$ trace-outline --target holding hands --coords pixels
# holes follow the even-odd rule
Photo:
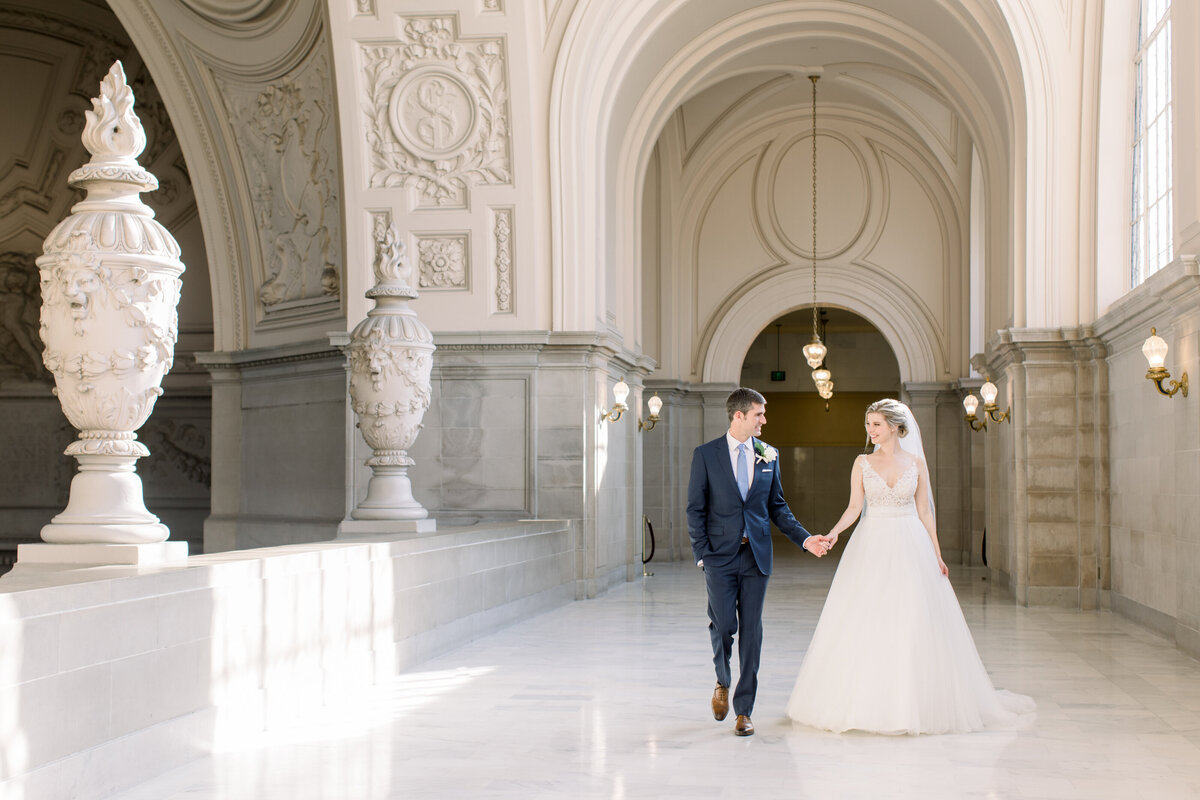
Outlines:
[[[818,557],[824,556],[832,547],[836,542],[836,537],[831,537],[820,535],[811,535],[803,541],[803,548]]]

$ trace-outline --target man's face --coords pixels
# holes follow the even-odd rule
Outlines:
[[[743,441],[750,436],[759,436],[762,428],[766,421],[764,404],[754,403],[746,414],[735,412],[731,425],[731,432],[736,439]]]

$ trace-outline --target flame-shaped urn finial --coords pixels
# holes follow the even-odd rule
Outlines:
[[[407,469],[415,463],[407,452],[418,436],[422,419],[431,402],[432,334],[407,304],[418,295],[411,285],[412,268],[405,256],[403,243],[394,223],[388,224],[378,221],[374,233],[376,249],[375,268],[376,285],[365,294],[376,303],[351,334],[349,353],[351,406],[359,418],[358,427],[374,454],[366,463],[373,471],[365,498],[350,515],[357,520],[425,520],[429,512],[413,498]]]
[[[139,197],[141,192],[157,189],[157,180],[135,160],[147,142],[121,64],[117,61],[101,83],[101,95],[93,100],[82,139],[93,158],[69,176],[68,183],[88,193],[45,239],[44,254],[37,259],[42,290],[41,337],[45,344],[43,361],[55,378],[56,394],[69,421],[82,432],[65,452],[79,460],[79,472],[73,477],[68,507],[41,530],[44,542],[94,544],[140,544],[164,542],[170,533],[145,507],[135,460],[150,453],[134,433],[145,423],[162,391],[159,384],[171,367],[178,328],[177,313],[183,265],[178,244]]]

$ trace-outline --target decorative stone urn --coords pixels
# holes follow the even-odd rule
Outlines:
[[[68,506],[40,531],[44,542],[84,544],[139,544],[164,542],[169,529],[145,508],[140,478],[135,472],[135,460],[150,453],[134,434],[147,420],[161,391],[160,384],[172,365],[178,327],[176,311],[184,268],[178,244],[142,201],[139,192],[157,189],[158,181],[135,160],[147,143],[143,127],[133,110],[134,98],[120,63],[116,61],[101,84],[101,93],[87,113],[82,140],[93,158],[69,176],[68,183],[88,193],[45,239],[44,254],[37,259],[42,284],[41,337],[45,345],[43,361],[55,378],[57,396],[67,418],[81,433],[65,452],[79,460],[79,471],[72,480]]]
[[[407,303],[419,295],[412,287],[412,268],[405,256],[404,247],[394,223],[384,225],[381,219],[376,226],[375,286],[365,294],[375,301],[375,306],[351,333],[349,352],[351,405],[358,418],[358,427],[374,454],[365,462],[373,471],[364,500],[350,514],[355,520],[425,520],[429,512],[413,498],[407,470],[416,463],[406,453],[418,436],[424,414],[431,402],[430,377],[434,347],[432,335]]]

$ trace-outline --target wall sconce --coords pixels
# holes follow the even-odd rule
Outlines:
[[[963,400],[963,404],[966,411],[965,418],[972,430],[977,432],[982,430],[986,430],[987,425],[987,421],[986,417],[981,420],[977,418],[976,413],[980,400],[972,394],[968,394]]]
[[[614,404],[610,410],[602,412],[600,421],[617,422],[628,408],[625,402],[630,392],[630,388],[623,377],[613,386]]]
[[[1010,418],[1011,406],[1002,413],[998,413],[998,407],[995,401],[997,397],[998,391],[997,387],[988,379],[980,388],[979,392],[984,404],[984,407],[987,417],[996,423],[1008,421],[1011,423]]]
[[[638,425],[639,431],[647,431],[652,430],[660,419],[660,414],[663,404],[662,399],[655,393],[647,402],[650,414],[645,422],[639,418]]]
[[[1163,387],[1163,381],[1171,377],[1169,372],[1164,365],[1168,347],[1167,343],[1156,334],[1156,329],[1152,327],[1151,335],[1144,343],[1142,350],[1150,365],[1145,377],[1154,382],[1158,390],[1162,394],[1170,397],[1181,391],[1184,398],[1188,397],[1188,377],[1186,372],[1182,373],[1180,381],[1172,381],[1168,390]]]

